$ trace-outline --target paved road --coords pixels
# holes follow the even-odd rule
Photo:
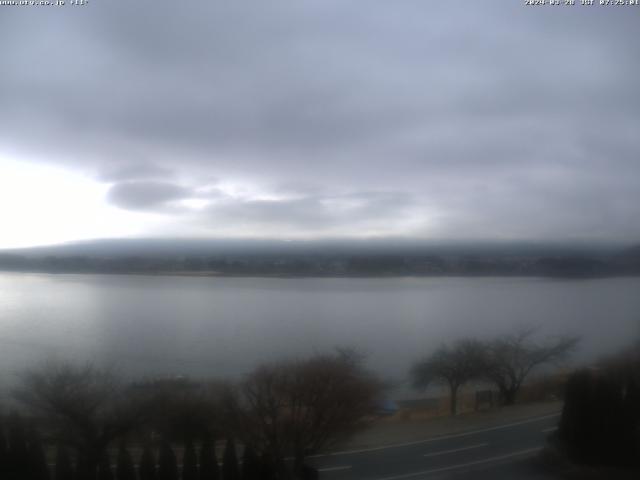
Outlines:
[[[531,459],[542,448],[549,433],[555,429],[559,418],[559,414],[554,414],[457,434],[442,436],[424,440],[360,450],[355,450],[314,457],[309,461],[320,470],[320,480],[401,480],[440,479],[447,478],[459,480],[467,479],[540,479],[549,478],[532,468]]]

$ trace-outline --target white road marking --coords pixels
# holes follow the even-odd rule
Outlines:
[[[542,433],[547,433],[552,432],[557,430],[558,428],[559,427],[555,426],[553,427],[552,427],[541,430]]]
[[[412,473],[386,477],[376,480],[397,480],[414,477],[449,471],[472,466],[504,460],[511,458],[531,454],[539,451],[544,447],[536,447],[515,452],[508,454],[488,458],[476,461],[469,462],[450,466],[427,470]]]
[[[338,471],[347,470],[352,468],[352,466],[337,466],[335,467],[320,468],[316,470],[319,472],[329,472]]]
[[[453,449],[440,451],[429,453],[422,455],[425,457],[432,457],[442,455],[459,452],[462,451],[484,447],[490,445],[487,443],[480,443],[482,444],[472,445],[470,446]]]
[[[455,438],[458,438],[501,429],[508,428],[525,424],[532,423],[555,417],[560,416],[560,412],[548,415],[502,425],[476,430],[454,434],[440,436],[416,441],[392,444],[382,446],[360,449],[349,450],[324,454],[319,454],[310,456],[307,458],[315,458],[364,453],[402,447],[417,445]]]

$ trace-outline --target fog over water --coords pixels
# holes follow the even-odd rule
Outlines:
[[[327,279],[207,278],[160,276],[0,274],[0,363],[4,376],[31,363],[49,358],[87,360],[115,365],[123,373],[135,375],[188,375],[196,377],[237,377],[262,362],[327,351],[336,346],[354,346],[367,354],[368,366],[390,379],[405,382],[410,364],[442,343],[463,336],[488,338],[495,334],[512,332],[516,325],[539,325],[541,335],[580,334],[583,339],[574,360],[584,362],[617,349],[640,337],[640,278],[618,278],[591,280],[556,280],[532,278],[333,278]]]

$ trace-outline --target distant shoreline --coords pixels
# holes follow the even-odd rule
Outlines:
[[[36,270],[20,270],[0,269],[0,274],[35,274],[58,275],[113,275],[159,277],[219,278],[251,278],[274,279],[391,279],[414,278],[531,278],[569,280],[591,280],[617,278],[640,278],[640,273],[619,273],[584,275],[564,275],[513,273],[515,274],[493,273],[465,274],[452,272],[433,274],[402,274],[398,273],[380,274],[307,274],[281,273],[233,273],[210,271],[122,271],[118,272],[110,271],[58,271]]]
[[[408,248],[369,248],[356,244],[339,248],[323,248],[319,245],[305,249],[294,245],[289,249],[257,248],[207,250],[205,246],[187,244],[164,251],[152,242],[125,249],[96,249],[91,252],[70,247],[59,247],[47,250],[0,252],[0,271],[22,272],[92,274],[124,274],[166,276],[211,277],[316,278],[381,278],[404,277],[530,277],[579,279],[640,276],[640,246],[631,248],[607,250],[561,247],[532,248],[515,246],[429,248],[412,247]]]

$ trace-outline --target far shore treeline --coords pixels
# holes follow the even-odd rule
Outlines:
[[[248,244],[239,249],[203,242],[138,241],[122,244],[111,242],[94,242],[0,252],[0,270],[20,272],[71,273],[167,274],[237,276],[314,276],[323,277],[352,276],[533,276],[579,278],[640,275],[640,246],[628,247],[613,247],[519,244],[425,246],[418,244],[389,244],[353,243],[330,245],[299,242]]]

